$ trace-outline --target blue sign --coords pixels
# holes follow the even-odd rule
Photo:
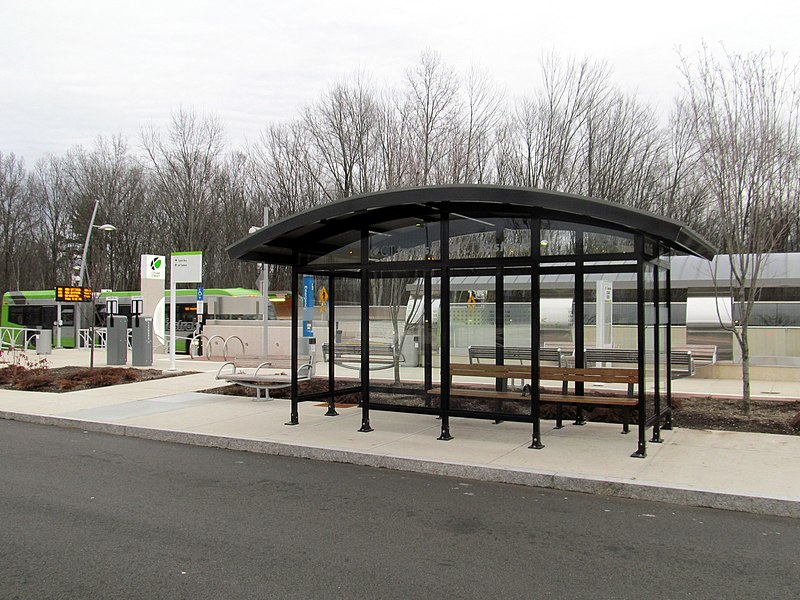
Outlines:
[[[197,290],[197,301],[203,301],[204,299],[204,288],[202,287],[198,287]]]
[[[302,295],[303,301],[303,337],[313,337],[312,325],[314,301],[314,278],[310,275],[303,275],[303,291]]]

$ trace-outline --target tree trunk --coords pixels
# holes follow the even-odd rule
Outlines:
[[[750,415],[750,409],[751,392],[750,385],[750,367],[749,344],[747,327],[742,329],[740,343],[742,355],[742,380],[743,384],[742,391],[742,409],[745,415]]]

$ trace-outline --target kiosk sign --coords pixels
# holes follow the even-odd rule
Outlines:
[[[166,260],[164,255],[146,255],[141,255],[141,264],[140,266],[141,278],[146,279],[150,279],[165,280],[166,266]]]
[[[55,288],[55,300],[58,302],[68,302],[72,303],[77,302],[92,302],[92,292],[90,288],[80,287],[59,286]]]
[[[202,252],[175,252],[171,254],[171,281],[175,283],[197,283],[202,281]]]

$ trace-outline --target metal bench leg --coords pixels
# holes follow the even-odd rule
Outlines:
[[[257,402],[261,402],[268,401],[271,399],[269,395],[269,388],[255,388],[256,390],[256,397],[253,401]],[[262,390],[263,389],[263,397],[261,394]]]
[[[563,405],[560,403],[556,403],[556,424],[555,429],[559,429],[563,428]]]
[[[582,426],[586,424],[583,414],[583,408],[579,403],[576,407],[576,419],[574,423],[576,425]]]
[[[622,434],[629,434],[630,412],[630,407],[625,406],[623,412],[623,427]]]

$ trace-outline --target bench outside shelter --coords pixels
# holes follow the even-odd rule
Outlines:
[[[273,355],[271,356],[244,356],[226,361],[219,368],[216,375],[216,379],[256,389],[256,400],[266,401],[270,399],[269,394],[270,390],[290,387],[293,382],[292,372],[296,363],[296,382],[307,381],[311,379],[313,372],[313,356],[298,356],[297,362],[293,361],[291,355]]]

